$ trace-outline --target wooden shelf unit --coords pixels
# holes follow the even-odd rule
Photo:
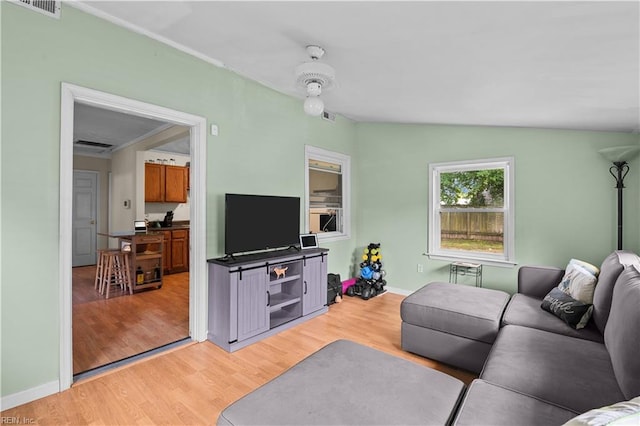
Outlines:
[[[162,233],[154,233],[120,236],[121,244],[126,244],[130,246],[131,250],[131,276],[134,291],[152,287],[161,288],[163,279],[163,254],[164,238]],[[144,274],[144,279],[140,284],[137,279],[137,272],[139,266]]]

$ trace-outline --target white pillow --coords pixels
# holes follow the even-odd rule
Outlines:
[[[576,263],[569,263],[567,266],[564,277],[558,286],[558,288],[573,298],[587,304],[592,304],[595,287],[598,279],[589,271],[582,266]]]
[[[562,426],[587,426],[622,425],[637,426],[640,422],[640,396],[631,400],[619,402],[610,406],[594,409],[574,417]]]
[[[588,271],[597,278],[600,272],[600,271],[598,267],[587,262],[579,260],[580,259],[571,259],[568,264],[576,264],[580,266],[581,266]]]

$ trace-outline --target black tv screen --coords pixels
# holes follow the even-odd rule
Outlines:
[[[292,197],[233,194],[225,194],[225,254],[230,255],[236,253],[273,249],[297,245],[299,241],[300,215],[300,197]]]

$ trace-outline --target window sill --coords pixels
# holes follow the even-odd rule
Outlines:
[[[423,253],[423,255],[428,256],[429,259],[434,260],[451,261],[449,262],[460,261],[465,261],[470,262],[479,263],[483,265],[500,267],[507,268],[511,268],[517,265],[518,263],[514,261],[505,260],[497,259],[491,259],[472,256],[458,256],[449,254],[445,254]]]
[[[346,240],[350,239],[350,235],[341,233],[333,233],[331,234],[316,234],[318,239],[319,244],[320,243],[327,243],[339,241]]]

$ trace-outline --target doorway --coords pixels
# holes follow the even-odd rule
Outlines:
[[[172,202],[138,198],[137,185],[155,187],[159,182],[147,182],[148,175],[142,172],[147,166],[162,167],[159,163],[174,164],[166,169],[185,177],[191,160],[189,149],[189,128],[159,121],[76,103],[74,109],[74,132],[73,263],[72,278],[73,370],[74,380],[85,378],[122,364],[126,360],[189,338],[189,274],[188,267],[190,206],[188,184],[170,186],[176,193]],[[133,295],[119,286],[111,286],[108,292],[96,289],[96,244],[98,252],[119,247],[119,239],[106,237],[110,234],[132,233],[133,220],[147,218],[151,226],[145,237],[161,236],[164,241],[162,245],[162,260],[137,261],[128,253],[129,263],[157,269],[147,270],[150,275],[155,270],[164,272],[156,285],[135,291]],[[175,216],[171,225],[161,225],[160,221],[168,210]],[[101,188],[97,180],[110,183]],[[96,198],[102,200],[99,210],[96,206]],[[99,216],[109,219],[103,224]],[[87,259],[78,262],[79,255]],[[100,188],[105,196],[99,198]]]
[[[193,160],[190,167],[191,201],[190,223],[192,234],[190,241],[189,296],[189,334],[192,340],[201,341],[206,339],[207,308],[206,293],[206,215],[206,122],[204,118],[154,105],[69,84],[62,83],[61,110],[60,183],[60,287],[60,373],[59,382],[61,391],[70,388],[73,378],[72,313],[72,236],[73,222],[72,217],[73,195],[73,138],[74,104],[79,103],[162,121],[175,125],[187,126],[189,130],[189,141]]]

